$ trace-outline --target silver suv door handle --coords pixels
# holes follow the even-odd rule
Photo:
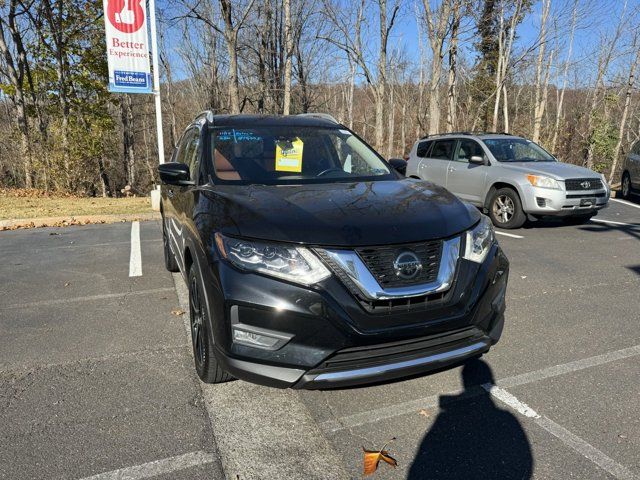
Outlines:
[[[457,170],[453,167],[449,167],[448,170],[448,172],[453,172]]]

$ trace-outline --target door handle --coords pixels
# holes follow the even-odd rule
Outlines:
[[[449,167],[448,170],[448,172],[452,172],[456,171],[456,169],[452,167]]]

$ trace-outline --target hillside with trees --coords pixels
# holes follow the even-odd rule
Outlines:
[[[640,56],[640,6],[637,2],[581,0],[419,0],[157,0],[165,148],[168,159],[184,128],[197,112],[288,114],[326,111],[364,137],[386,157],[404,155],[418,137],[444,131],[504,131],[532,138],[564,161],[587,166],[607,175],[611,183],[617,181],[620,158],[640,136],[640,95],[636,78]],[[0,187],[24,187],[94,196],[115,196],[128,184],[135,192],[146,193],[157,180],[157,153],[152,95],[108,94],[102,2],[87,0],[0,0]]]

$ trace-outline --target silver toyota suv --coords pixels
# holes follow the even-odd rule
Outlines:
[[[490,134],[462,132],[425,137],[415,143],[409,155],[406,176],[427,180],[444,187],[462,199],[485,210],[496,226],[508,229],[519,228],[529,217],[534,219],[547,216],[561,216],[569,222],[578,223],[586,222],[609,203],[610,190],[604,176],[586,168],[560,162],[536,143],[521,137],[504,134]]]

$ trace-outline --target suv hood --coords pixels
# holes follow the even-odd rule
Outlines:
[[[601,178],[599,174],[587,168],[571,164],[559,162],[504,162],[499,165],[508,169],[520,171],[526,174],[528,173],[545,175],[550,176],[557,180],[562,180],[572,178]]]
[[[204,187],[196,209],[211,216],[210,229],[219,230],[223,233],[259,239],[331,246],[362,246],[407,243],[452,236],[473,226],[481,218],[478,210],[467,206],[446,190],[430,183],[411,179],[389,181],[271,186],[256,185],[248,186],[221,185]]]

